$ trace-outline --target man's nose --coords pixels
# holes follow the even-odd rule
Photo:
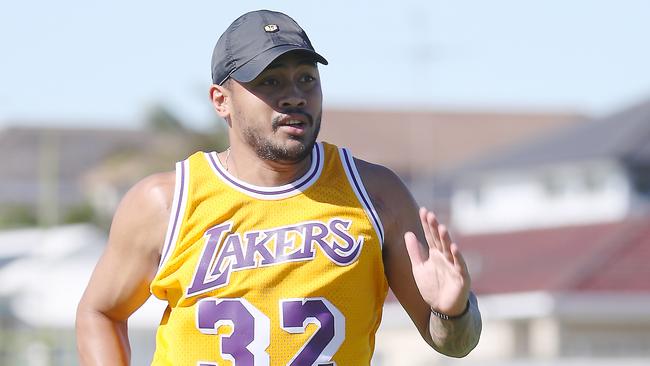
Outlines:
[[[303,107],[306,105],[307,101],[302,91],[297,88],[297,87],[293,86],[288,88],[279,102],[279,106],[282,108],[290,108]]]

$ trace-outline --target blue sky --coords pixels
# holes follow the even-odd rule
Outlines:
[[[331,62],[321,69],[326,108],[433,109],[458,110],[574,110],[594,115],[602,115],[650,97],[650,21],[650,0],[552,0],[542,1],[502,0],[410,1],[339,1],[317,2],[297,1],[267,2],[244,0],[232,1],[162,1],[25,0],[3,2],[0,8],[0,126],[19,123],[57,125],[137,127],[148,105],[162,102],[196,128],[206,127],[212,113],[206,96],[210,81],[209,60],[215,41],[231,21],[246,11],[265,8],[287,12],[305,28],[317,50]]]

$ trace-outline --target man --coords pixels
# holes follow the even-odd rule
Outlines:
[[[470,291],[470,278],[463,257],[445,229],[426,208],[419,209],[399,178],[386,168],[353,158],[347,150],[316,141],[321,121],[322,96],[317,63],[328,64],[313,48],[305,32],[287,15],[269,11],[255,11],[236,19],[220,38],[213,53],[211,98],[215,111],[229,123],[230,149],[220,153],[197,153],[176,165],[176,172],[156,174],[142,180],[126,194],[115,215],[106,250],[99,261],[77,311],[77,330],[80,359],[84,365],[128,365],[130,354],[126,320],[152,294],[169,302],[158,329],[153,365],[369,365],[374,347],[374,336],[381,318],[383,304],[389,285],[426,342],[441,353],[456,357],[466,356],[478,342],[482,322],[475,297]]]

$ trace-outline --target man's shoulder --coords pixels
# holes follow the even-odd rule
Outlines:
[[[351,169],[357,171],[366,189],[371,196],[376,195],[381,195],[384,191],[388,192],[392,189],[400,188],[404,186],[399,176],[386,166],[368,161],[355,156],[351,150],[345,147],[340,147],[334,144],[322,141],[323,146],[327,149],[332,150],[338,150],[343,164],[349,166],[345,169]]]
[[[129,249],[137,248],[146,252],[159,253],[163,243],[173,202],[175,182],[175,172],[170,172],[151,174],[137,182],[125,195],[120,203],[114,216],[109,239],[109,244]]]
[[[389,168],[383,165],[371,162],[355,157],[354,162],[365,185],[374,185],[380,189],[384,186],[391,186],[398,183],[401,183],[400,177]]]
[[[140,214],[148,214],[154,216],[160,216],[164,217],[171,209],[176,181],[176,175],[174,171],[155,173],[145,177],[134,184],[124,196],[117,211],[125,211],[128,213],[136,212]]]
[[[394,221],[397,210],[405,201],[410,195],[407,188],[398,175],[389,168],[380,164],[373,163],[362,159],[355,158],[355,163],[361,179],[369,195],[374,206],[378,211],[385,226]]]
[[[401,180],[390,168],[385,166],[362,159],[354,155],[354,152],[349,148],[322,141],[323,145],[335,150],[344,151],[347,156],[352,159],[365,185],[367,185],[366,181],[375,178],[382,178],[394,183]]]
[[[407,186],[398,175],[388,167],[359,158],[353,158],[356,169],[375,209],[379,215],[387,237],[393,237],[389,242],[394,242],[394,234],[400,236],[403,234],[400,223],[413,212],[417,212],[417,206]]]
[[[176,173],[172,170],[167,172],[158,172],[145,177],[136,183],[131,190],[143,199],[167,200],[172,198],[176,180]]]

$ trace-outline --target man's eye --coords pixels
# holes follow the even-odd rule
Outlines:
[[[277,86],[279,83],[277,79],[274,79],[270,78],[262,81],[262,85],[269,86]]]
[[[316,78],[310,75],[304,75],[301,79],[301,81],[306,82],[311,82],[316,80]]]

